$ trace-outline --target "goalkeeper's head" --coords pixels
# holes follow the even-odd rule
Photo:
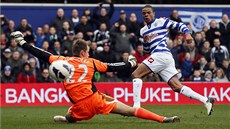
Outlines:
[[[88,42],[84,40],[80,39],[76,40],[75,39],[72,49],[73,56],[78,57],[83,57],[88,58],[89,56],[89,49]]]

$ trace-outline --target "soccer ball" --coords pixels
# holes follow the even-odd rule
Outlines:
[[[49,67],[49,73],[52,78],[58,81],[63,81],[68,78],[69,78],[69,77],[71,73],[71,68],[70,64],[66,61],[62,60],[59,60],[52,62],[50,66]]]

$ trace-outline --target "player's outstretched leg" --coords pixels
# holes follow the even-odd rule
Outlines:
[[[134,103],[133,107],[135,107],[136,108],[141,106],[140,102],[141,96],[142,83],[143,83],[141,79],[140,78],[137,78],[133,79],[133,99]]]
[[[152,120],[162,123],[169,123],[180,122],[180,118],[178,116],[168,117],[160,116],[147,110],[143,108],[135,108],[135,113],[134,115],[139,118],[150,120]]]
[[[210,116],[211,115],[213,111],[214,99],[215,98],[210,98],[210,96],[205,104],[205,106],[207,110],[207,114]]]
[[[55,118],[53,118],[55,122],[62,122],[75,123],[77,122],[72,116],[70,112],[69,112],[72,106],[68,109],[68,110],[67,114],[65,116],[57,115],[53,117]]]
[[[203,103],[204,103],[205,108],[206,108],[208,116],[209,114],[210,116],[213,111],[214,99],[212,98],[208,98],[201,95],[194,91],[190,88],[186,86],[183,86],[181,90],[180,89],[180,93],[190,98],[195,99]]]
[[[175,76],[171,79],[170,79],[168,83],[173,90],[173,91],[178,92],[181,94],[183,94],[183,95],[192,99],[198,100],[199,101],[203,103],[207,111],[207,114],[210,115],[211,115],[211,114],[213,110],[214,99],[213,98],[209,98],[205,97],[194,91],[189,87],[181,84],[177,77],[178,76]]]
[[[143,119],[156,121],[162,123],[169,123],[178,122],[180,121],[179,117],[175,116],[171,117],[167,117],[161,116],[145,109],[143,108],[134,108],[127,105],[119,101],[116,102],[116,108],[110,113],[115,113],[127,116],[135,116],[135,117]]]
[[[169,123],[180,122],[180,118],[178,116],[175,116],[171,117],[165,117],[163,121],[163,123]]]
[[[78,122],[70,115],[72,114],[68,112],[66,115],[67,116],[63,116],[59,115],[54,116],[54,121],[57,122],[63,122],[74,123]]]

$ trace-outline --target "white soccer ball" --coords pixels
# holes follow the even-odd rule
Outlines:
[[[63,81],[68,78],[69,78],[69,77],[71,73],[71,65],[66,61],[62,60],[58,60],[53,62],[52,62],[50,66],[49,67],[49,73],[52,78],[58,81]]]

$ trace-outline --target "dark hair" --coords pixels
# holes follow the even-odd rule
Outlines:
[[[84,17],[88,18],[87,17],[86,15],[82,15],[81,18]]]
[[[225,74],[222,68],[217,68],[214,76],[217,77],[217,72],[219,69],[222,73],[221,79],[222,78],[226,77],[225,76]]]
[[[86,41],[81,39],[77,39],[79,40],[75,40],[73,45],[72,50],[73,56],[80,57],[80,52],[83,51],[81,50],[86,51],[88,46]]]
[[[30,66],[29,67],[31,71],[31,65],[27,62],[25,62],[22,67],[23,69],[22,70],[24,71],[26,66]]]
[[[107,28],[107,26],[105,22],[101,22],[100,24],[99,22],[99,26],[102,26],[100,25],[105,24]]]
[[[130,52],[128,51],[122,51],[122,54],[126,53],[130,54]]]
[[[21,17],[21,22],[23,20],[27,20],[27,19],[23,17],[22,19]]]
[[[150,5],[146,5],[141,9],[148,8],[152,9],[153,13],[154,12],[154,8]]]
[[[207,40],[206,40],[202,43],[207,42],[211,43]]]
[[[202,34],[201,31],[199,31],[195,33],[195,35],[200,34]]]
[[[138,47],[139,46],[143,46],[142,43],[138,43],[137,46]]]
[[[229,59],[225,59],[222,61],[229,61]]]
[[[84,11],[85,13],[86,10],[90,10],[90,8],[85,8]]]

